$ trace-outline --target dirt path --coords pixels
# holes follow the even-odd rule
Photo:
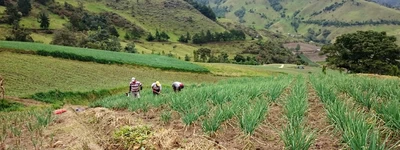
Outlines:
[[[47,128],[45,133],[46,137],[52,137],[54,140],[48,139],[48,141],[54,141],[45,148],[68,149],[87,149],[87,148],[95,150],[102,150],[103,148],[97,144],[99,140],[95,133],[97,132],[90,126],[88,126],[84,123],[87,119],[83,113],[85,112],[76,112],[74,108],[84,108],[84,106],[63,106],[67,110],[64,114],[56,115],[56,119],[52,125]]]
[[[5,96],[5,99],[10,100],[10,101],[20,103],[26,106],[38,106],[49,105],[47,104],[36,100],[30,99],[22,99],[17,97]]]
[[[282,129],[286,126],[287,122],[286,118],[284,116],[284,109],[283,105],[286,100],[287,96],[290,95],[292,86],[293,86],[296,80],[295,80],[287,87],[286,87],[278,99],[270,105],[268,109],[268,113],[266,119],[256,130],[254,134],[254,142],[262,147],[261,149],[280,150],[284,149],[284,144],[280,136]]]
[[[328,123],[328,118],[327,118],[323,103],[320,100],[316,92],[309,83],[308,85],[307,83],[308,93],[308,102],[309,108],[307,112],[306,121],[307,119],[307,123],[306,125],[316,132],[316,138],[314,142],[314,145],[309,149],[315,150],[319,150],[321,149],[326,150],[330,150],[343,149],[343,145],[340,145],[340,141],[341,139],[340,135],[335,134],[334,129],[334,127]]]

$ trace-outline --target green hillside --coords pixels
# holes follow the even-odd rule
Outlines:
[[[149,54],[160,54],[183,60],[198,61],[201,55],[201,61],[216,63],[239,63],[248,64],[285,63],[296,63],[296,58],[292,53],[281,46],[284,42],[294,40],[280,34],[267,31],[258,32],[253,28],[239,25],[234,22],[217,21],[210,7],[196,3],[190,0],[157,0],[153,1],[135,0],[123,0],[113,1],[99,0],[95,1],[87,0],[80,1],[74,0],[57,0],[31,1],[31,5],[18,3],[23,0],[12,0],[6,9],[10,11],[3,10],[3,14],[0,18],[0,30],[4,33],[0,40],[32,42],[57,45],[122,52]],[[32,7],[30,11],[21,16],[21,5],[28,5]],[[44,18],[50,19],[48,28],[39,22]],[[197,54],[193,52],[203,48],[203,52]],[[234,60],[236,55],[241,55],[239,59]]]
[[[232,0],[221,1],[219,0],[196,0],[199,2],[209,5],[224,22],[228,20],[239,22],[243,25],[253,27],[258,30],[262,29],[266,29],[295,37],[305,37],[306,41],[313,41],[325,43],[335,39],[339,35],[357,30],[367,30],[386,31],[389,35],[393,35],[400,38],[400,34],[399,30],[400,24],[400,11],[380,5],[376,3],[362,0],[333,0],[329,1],[311,0],[303,0],[299,1],[291,0],[254,0],[250,1]],[[352,25],[344,25],[349,22]]]
[[[147,1],[125,0],[121,0],[117,2],[104,0],[100,1],[96,1],[84,0],[85,1],[80,1],[85,11],[96,14],[113,13],[114,18],[126,20],[147,32],[155,34],[156,28],[160,31],[165,31],[171,38],[174,41],[178,40],[179,36],[189,32],[193,34],[205,30],[203,31],[209,30],[215,32],[221,32],[226,30],[223,27],[203,15],[189,4],[183,0],[169,1],[165,0]],[[55,0],[55,4],[48,2],[46,6],[32,1],[32,9],[28,17],[22,17],[20,24],[29,29],[40,29],[39,24],[37,21],[37,16],[42,9],[49,13],[50,23],[49,29],[62,29],[68,21],[68,17],[54,13],[54,10],[48,7],[53,7],[57,4],[62,7],[67,3],[75,7],[80,7],[78,1],[74,0]],[[34,41],[38,40],[47,44],[48,39],[43,39],[44,37],[39,37],[40,33],[34,33]],[[122,38],[127,28],[118,30]],[[0,15],[4,13],[5,7],[0,5]],[[50,35],[45,35],[45,37],[51,37]],[[7,26],[7,28],[11,28],[11,26]]]

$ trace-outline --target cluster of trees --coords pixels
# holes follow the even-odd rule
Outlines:
[[[72,11],[74,12],[67,15],[69,22],[67,27],[70,31],[74,31],[79,33],[66,33],[63,31],[56,33],[53,39],[52,44],[72,46],[83,47],[106,50],[115,51],[123,51],[122,47],[118,38],[120,36],[114,25],[111,22],[106,16],[97,14],[90,13],[84,10],[82,5],[78,8],[76,8],[71,5],[67,3],[64,3],[64,10]],[[66,37],[72,41],[63,40],[62,37]],[[85,31],[82,33],[78,32],[80,31]],[[82,34],[86,32],[88,34]]]
[[[291,25],[294,29],[297,34],[298,30],[298,29],[300,25],[301,21],[301,20],[297,18],[293,18],[291,24]]]
[[[344,0],[341,1],[343,2],[335,2],[335,3],[325,7],[322,11],[317,12],[313,12],[311,15],[311,16],[315,16],[321,14],[323,12],[334,11],[338,8],[342,6],[343,6],[346,1]]]
[[[256,45],[252,45],[247,48],[240,54],[235,55],[234,59],[230,60],[228,54],[224,52],[217,54],[208,48],[201,48],[193,52],[193,58],[195,62],[219,63],[231,63],[249,65],[269,64],[272,63],[287,63],[306,64],[306,62],[301,59],[299,55],[293,55],[290,51],[286,49],[279,43],[268,41],[270,42],[265,42],[259,41]],[[244,56],[247,54],[249,56]]]
[[[26,29],[22,26],[18,25],[22,17],[27,16],[29,15],[32,8],[31,1],[27,0],[18,0],[17,2],[0,0],[0,5],[5,6],[6,6],[6,10],[4,11],[5,15],[0,18],[0,23],[5,23],[9,24],[13,26],[11,33],[12,34],[5,36],[6,40],[13,41],[22,41],[33,42],[33,40],[30,36],[31,33],[30,30]],[[38,23],[40,23],[40,27],[43,29],[48,29],[50,25],[50,20],[47,14],[43,11],[41,12],[40,12],[37,19],[38,19]]]
[[[6,15],[2,17],[0,21],[0,23],[7,23],[11,25],[19,22],[21,18],[29,15],[32,9],[32,5],[30,0],[18,0],[16,3],[12,1],[4,0],[0,0],[0,5],[6,7],[5,14]],[[42,15],[46,13],[42,12],[40,17],[39,15],[39,17],[41,21],[39,23],[48,24],[49,24],[49,21],[46,22],[46,20],[49,20],[47,15]],[[48,0],[38,0],[39,3],[47,3]],[[41,27],[42,25],[45,30],[46,29],[48,28],[48,25],[43,25],[41,24]],[[41,19],[45,17],[47,18],[45,19]]]
[[[260,64],[283,63],[296,63],[299,61],[293,53],[289,50],[284,48],[282,44],[282,43],[275,41],[266,41],[266,42],[259,40],[257,43],[249,46],[241,53],[245,54],[249,54],[256,55],[256,61]]]
[[[356,31],[358,32],[346,34],[339,36],[334,44],[326,45],[322,47],[322,54],[326,54],[328,64],[338,68],[342,68],[346,69],[350,72],[357,73],[370,73],[388,75],[400,76],[400,50],[399,46],[395,43],[397,39],[393,36],[388,36],[386,32],[366,31]]]
[[[233,63],[237,64],[252,65],[259,65],[259,63],[257,61],[256,57],[249,57],[251,56],[244,57],[243,55],[239,54],[238,54],[234,57],[234,61]]]
[[[305,39],[307,42],[312,41],[314,42],[327,44],[330,43],[330,40],[327,40],[327,38],[331,33],[331,31],[326,29],[322,30],[320,29],[316,31],[312,30],[314,29],[309,28],[307,34],[305,35]],[[322,35],[322,38],[316,38],[321,35]]]
[[[216,56],[212,51],[211,49],[205,48],[201,48],[199,49],[194,51],[193,53],[194,57],[193,57],[195,62],[200,62],[217,63],[228,63],[229,61],[229,55],[227,53],[223,52],[220,54]]]
[[[303,21],[303,23],[310,24],[316,24],[322,26],[333,26],[340,27],[355,26],[372,25],[379,25],[383,24],[390,25],[400,25],[400,21],[398,20],[384,20],[382,19],[374,21],[375,20],[362,21],[348,22],[338,21],[334,20],[336,21],[327,20],[323,19],[324,20],[309,20]]]
[[[138,28],[129,28],[129,30],[128,28],[124,37],[126,40],[137,40],[141,38],[142,37],[142,33],[143,31]]]
[[[148,41],[157,41],[162,42],[167,41],[170,39],[169,35],[165,32],[163,31],[160,33],[157,28],[156,31],[155,36],[151,35],[153,34],[151,33],[150,32],[146,39]]]
[[[205,33],[203,30],[201,33],[197,33],[193,35],[192,40],[193,43],[196,44],[202,44],[210,42],[230,41],[239,40],[245,40],[246,36],[244,32],[241,30],[232,30],[223,32],[219,32],[211,33],[209,30]]]
[[[22,17],[24,16],[28,16],[30,12],[32,9],[31,2],[28,0],[18,0],[17,3],[15,3],[11,1],[6,1],[0,2],[4,5],[2,6],[6,6],[5,14],[6,15],[2,17],[1,22],[2,23],[7,23],[11,25],[19,22]]]
[[[283,9],[283,7],[280,3],[280,0],[268,0],[271,6],[274,10],[278,12],[279,11]]]
[[[32,33],[26,29],[22,27],[20,27],[18,23],[17,23],[13,25],[13,30],[12,28],[11,34],[6,36],[6,40],[9,41],[15,41],[30,42],[34,42],[34,41],[30,35]]]
[[[246,10],[242,5],[241,9],[237,10],[234,12],[235,16],[239,18],[239,19],[243,19],[244,16],[246,12]]]
[[[185,43],[189,43],[189,42],[191,39],[190,33],[188,31],[185,37],[185,35],[181,35],[179,39],[177,40],[180,42]]]
[[[212,9],[208,6],[200,4],[195,1],[191,0],[183,0],[185,1],[192,5],[192,6],[205,16],[210,19],[214,21],[216,21],[216,16]]]
[[[81,32],[71,32],[68,30],[62,30],[55,32],[53,39],[51,43],[51,44],[67,46],[81,47],[98,49],[114,51],[123,51],[122,47],[119,40],[116,36],[110,34],[110,33],[107,29],[103,29],[99,27],[98,30],[90,31],[89,30],[87,35]],[[128,49],[131,52],[135,52],[134,50]],[[128,44],[128,46],[133,46]]]
[[[225,17],[225,14],[229,12],[230,12],[229,7],[227,6],[222,6],[218,5],[214,7],[212,7],[213,12],[215,13],[217,17]]]

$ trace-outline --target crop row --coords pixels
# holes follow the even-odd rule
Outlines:
[[[35,109],[35,110],[0,113],[0,149],[6,146],[10,149],[23,149],[27,147],[33,147],[31,148],[35,149],[39,149],[43,148],[45,143],[43,143],[45,140],[44,129],[54,120],[54,116],[52,115],[52,111],[48,109]],[[32,145],[29,146],[28,142]]]
[[[385,125],[395,130],[400,130],[400,108],[400,98],[400,87],[399,80],[393,79],[378,79],[363,77],[359,77],[340,75],[335,75],[335,77],[330,77],[331,82],[335,83],[335,89],[341,92],[346,93],[353,97],[355,101],[364,106],[369,110],[374,109],[379,115],[379,117],[385,121]]]
[[[358,111],[349,104],[342,100],[337,97],[336,95],[334,86],[336,81],[330,80],[331,77],[327,77],[318,75],[311,75],[310,78],[311,82],[325,106],[327,116],[339,131],[341,131],[343,139],[351,149],[389,149],[385,143],[386,141],[381,141],[381,134],[376,125],[376,119],[363,113]]]
[[[186,87],[181,93],[173,93],[167,90],[165,95],[156,97],[148,96],[152,93],[145,93],[139,101],[133,101],[126,97],[118,96],[103,99],[92,104],[91,107],[101,106],[116,109],[127,109],[134,111],[141,109],[145,111],[151,107],[167,106],[171,109],[181,114],[182,120],[188,126],[203,116],[202,125],[203,130],[208,133],[215,133],[219,128],[221,123],[233,117],[237,117],[241,128],[247,134],[252,134],[258,124],[262,122],[268,109],[268,103],[277,99],[285,87],[289,86],[292,76],[280,76],[278,77],[268,77],[240,78],[225,80],[219,82],[213,85],[208,85],[192,86]]]
[[[296,84],[292,87],[291,94],[288,96],[286,105],[285,106],[285,111],[288,122],[287,126],[283,130],[283,132],[281,136],[284,142],[286,149],[300,149],[305,150],[309,149],[313,142],[315,138],[314,134],[309,129],[305,127],[305,120],[304,120],[307,109],[308,108],[306,88],[305,82],[303,76],[298,76]]]

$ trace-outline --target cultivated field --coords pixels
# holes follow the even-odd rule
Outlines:
[[[321,47],[314,45],[304,43],[286,43],[288,44],[284,44],[284,48],[285,47],[289,49],[295,49],[297,45],[298,44],[300,45],[300,49],[299,51],[303,53],[304,57],[305,56],[313,62],[320,62],[325,61],[326,57],[327,56],[323,56],[319,55]]]
[[[400,113],[399,109],[400,86],[398,78],[373,78],[369,76],[349,75],[330,70],[325,74],[320,73],[320,67],[306,67],[298,70],[297,65],[287,64],[274,64],[259,66],[249,66],[229,64],[190,63],[171,58],[148,55],[120,53],[37,44],[29,44],[17,42],[0,42],[3,48],[29,49],[30,51],[8,49],[0,51],[0,74],[5,78],[6,100],[0,101],[0,149],[167,149],[374,149],[399,149]],[[127,85],[133,75],[145,85],[140,99],[133,99],[125,95],[128,89]],[[72,53],[75,60],[69,60],[35,55],[35,54],[58,51]],[[99,59],[108,59],[121,63],[113,64],[102,64],[91,62],[80,62],[84,55]],[[181,70],[196,72],[195,68],[202,68],[210,73],[196,73],[157,69],[164,66],[178,65]],[[156,80],[160,81],[163,87],[162,94],[158,96],[153,95],[150,86]],[[174,81],[181,81],[186,85],[182,92],[174,93],[170,84]],[[56,115],[53,111],[61,107],[67,112]],[[153,64],[149,59],[159,62],[158,66]]]
[[[33,128],[38,132],[20,132],[26,130],[30,130],[29,124],[25,125],[16,119],[17,126],[6,125],[2,122],[1,129],[5,129],[1,135],[3,141],[8,148],[24,147],[28,149],[38,145],[43,148],[53,147],[78,149],[86,147],[92,148],[121,149],[153,148],[158,149],[302,149],[394,149],[400,148],[397,142],[400,138],[398,133],[399,123],[398,97],[400,97],[398,79],[381,79],[340,74],[333,72],[327,75],[316,73],[311,74],[283,75],[264,77],[245,77],[222,80],[212,84],[188,85],[179,93],[174,93],[169,86],[164,87],[163,94],[158,96],[153,96],[150,90],[143,90],[141,99],[134,100],[121,94],[101,99],[88,106],[65,106],[67,112],[63,114],[40,119],[35,115],[31,115],[31,121],[47,119],[55,120],[48,123],[37,123],[40,128]],[[42,141],[41,145],[25,140],[30,136],[36,136]],[[85,107],[83,111],[74,111],[79,107]],[[15,116],[8,119],[15,120]]]
[[[168,70],[176,70],[194,72],[208,72],[208,70],[200,66],[185,61],[172,58],[165,56],[153,55],[147,54],[137,54],[116,52],[101,50],[80,48],[41,44],[37,43],[19,42],[4,41],[0,41],[0,48],[15,49],[24,51],[26,50],[39,51],[44,55],[49,55],[59,57],[63,57],[67,54],[57,54],[57,52],[61,52],[66,53],[78,55],[86,59],[85,57],[90,57],[96,61],[117,63],[137,65],[163,69]],[[43,54],[43,50],[45,53],[47,54]]]

